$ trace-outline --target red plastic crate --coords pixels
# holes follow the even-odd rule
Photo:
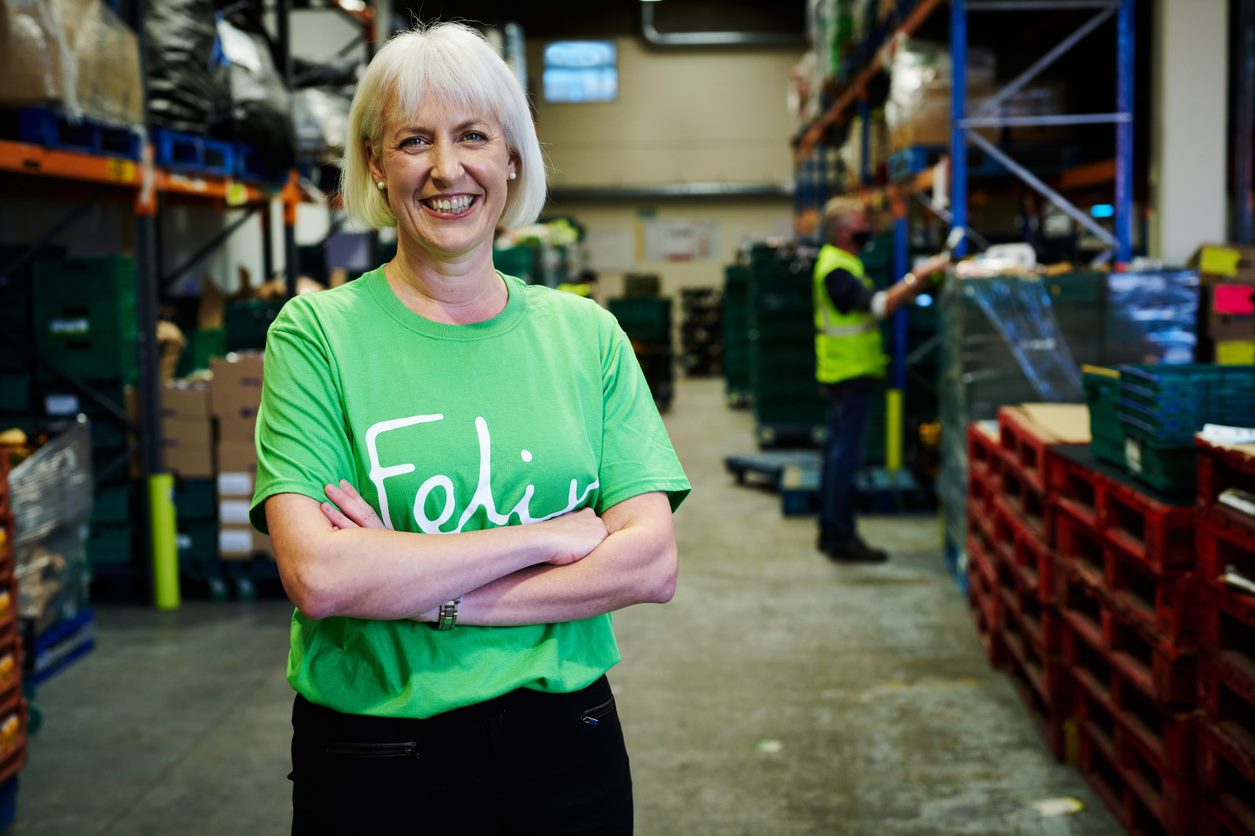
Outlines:
[[[1253,836],[1255,832],[1255,816],[1249,817],[1244,823],[1227,810],[1223,808],[1216,802],[1204,797],[1201,802],[1199,828],[1199,836]]]
[[[1093,688],[1093,683],[1072,677],[1073,686],[1071,695],[1073,715],[1080,728],[1084,730],[1101,744],[1104,751],[1109,752],[1114,756],[1119,728],[1114,710],[1107,695],[1100,689]]]
[[[1043,603],[1052,603],[1054,594],[1054,552],[1038,532],[1033,530],[1020,518],[1011,515],[1008,520],[1013,540],[1010,555],[1012,562],[1024,572],[1026,577],[1031,577],[1036,587],[1039,600]]]
[[[1065,615],[1062,628],[1063,648],[1063,662],[1075,684],[1104,702],[1109,703],[1112,697],[1111,686],[1113,677],[1111,661],[1101,643],[1101,635]]]
[[[1052,754],[1060,761],[1067,760],[1069,753],[1070,728],[1074,726],[1071,713],[1067,672],[1059,662],[1052,662],[1039,669],[1023,664],[1013,650],[1009,655],[1008,671],[1013,685],[1022,698]]]
[[[1167,641],[1178,647],[1194,647],[1197,643],[1198,617],[1198,583],[1195,574],[1180,572],[1157,573],[1113,542],[1108,544],[1106,575],[1107,600],[1111,607],[1127,620],[1134,621],[1153,640]]]
[[[1192,506],[1168,505],[1128,486],[1104,476],[1100,479],[1098,527],[1104,531],[1107,538],[1158,572],[1179,568],[1188,568],[1194,565],[1196,548],[1195,541],[1196,509]]]
[[[1121,745],[1135,747],[1163,773],[1183,777],[1192,776],[1195,762],[1196,728],[1199,714],[1195,711],[1169,711],[1155,704],[1136,688],[1132,687],[1117,674],[1111,702],[1117,713]]]
[[[1248,752],[1243,752],[1223,729],[1208,721],[1199,723],[1198,776],[1203,792],[1219,813],[1222,825],[1239,834],[1255,833],[1255,763]]]
[[[1231,566],[1246,578],[1255,579],[1255,538],[1246,538],[1241,531],[1219,523],[1212,513],[1200,515],[1197,536],[1198,570],[1201,577],[1210,583],[1218,583],[1218,578]]]
[[[997,480],[973,471],[969,477],[967,503],[970,526],[972,517],[980,518],[991,513],[993,501],[997,491]]]
[[[1098,472],[1065,456],[1052,452],[1053,460],[1050,467],[1047,489],[1049,501],[1057,507],[1065,507],[1091,528],[1096,528],[1099,497],[1099,481],[1101,477]]]
[[[1096,793],[1106,804],[1116,818],[1127,828],[1129,824],[1129,811],[1125,776],[1120,768],[1114,747],[1108,747],[1104,741],[1082,726],[1078,735],[1079,750],[1078,769]]]
[[[1113,667],[1154,700],[1163,705],[1195,705],[1197,700],[1197,651],[1179,648],[1164,640],[1157,640],[1143,630],[1135,623],[1122,617],[1110,607],[1104,607],[1103,638]]]
[[[10,718],[16,719],[15,729],[11,733],[0,734],[0,784],[18,773],[26,763],[28,750],[29,707],[26,699],[21,699],[12,709],[0,714],[0,732],[4,731],[6,725]]]
[[[1255,764],[1255,679],[1226,665],[1221,657],[1210,656],[1202,661],[1199,670],[1199,695],[1201,707],[1209,722],[1226,733],[1238,749],[1245,753],[1248,763]]]
[[[1196,445],[1199,450],[1197,480],[1199,504],[1205,507],[1215,505],[1221,492],[1233,488],[1255,493],[1255,457],[1242,450],[1214,445],[1196,438]]]
[[[1086,524],[1069,509],[1060,507],[1054,521],[1056,534],[1054,552],[1059,561],[1068,561],[1088,578],[1094,586],[1105,587],[1107,571],[1108,547],[1100,532]]]
[[[995,570],[980,544],[971,538],[969,542],[968,600],[973,613],[973,617],[982,646],[992,667],[999,668],[1004,667],[1007,661],[1007,654],[1002,633],[1002,603],[996,587]]]
[[[1044,490],[1029,482],[1024,475],[1012,467],[1008,467],[1003,473],[995,500],[995,506],[1000,508],[1009,518],[1016,520],[1042,542],[1048,545],[1053,545],[1053,534],[1050,522],[1052,517],[1051,509],[1047,502]]]
[[[969,472],[974,474],[978,472],[987,477],[996,477],[1001,470],[1003,458],[999,448],[999,439],[996,430],[986,430],[981,422],[973,422],[968,428],[967,445]]]
[[[1231,589],[1207,584],[1200,584],[1199,631],[1200,643],[1208,655],[1235,671],[1248,671],[1250,679],[1255,683],[1255,601],[1249,596]]]
[[[1102,587],[1094,585],[1089,571],[1066,559],[1061,559],[1056,577],[1056,607],[1061,620],[1083,635],[1090,644],[1105,650],[1103,643],[1103,609],[1105,601],[1102,595]]]
[[[1165,772],[1137,747],[1121,746],[1116,749],[1129,792],[1127,797],[1129,829],[1134,832],[1154,832],[1158,829],[1170,834],[1188,834],[1196,832],[1198,793],[1192,782],[1180,776]]]
[[[1062,445],[1057,439],[1039,437],[1037,427],[1021,412],[1013,407],[1001,407],[998,416],[1000,445],[1005,452],[1005,458],[1014,465],[1037,490],[1044,493],[1049,482],[1050,471],[1054,463],[1051,448]]]

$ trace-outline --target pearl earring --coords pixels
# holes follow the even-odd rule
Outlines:
[[[511,171],[508,175],[508,179],[510,180],[514,180],[517,178],[517,174],[515,171]]]
[[[382,191],[386,188],[386,184],[382,181],[378,181],[376,184],[378,189]]]

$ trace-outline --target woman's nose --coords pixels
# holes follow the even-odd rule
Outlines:
[[[451,182],[456,180],[461,176],[462,168],[459,155],[456,148],[446,143],[439,142],[433,147],[431,176],[435,179],[446,182]]]

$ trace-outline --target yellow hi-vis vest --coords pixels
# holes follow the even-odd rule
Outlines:
[[[869,290],[875,288],[866,276],[862,262],[855,256],[832,245],[825,245],[820,251],[813,274],[813,287],[816,363],[816,379],[822,383],[835,383],[854,378],[884,376],[886,365],[881,332],[874,316],[867,312],[840,313],[833,304],[824,282],[825,277],[835,269],[844,269],[860,280]]]

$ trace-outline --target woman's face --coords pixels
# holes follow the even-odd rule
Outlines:
[[[500,125],[493,119],[436,101],[428,101],[411,119],[386,121],[380,142],[367,150],[373,177],[386,185],[385,196],[398,222],[398,232],[439,259],[454,260],[492,244],[495,229],[505,206],[509,175],[516,170]]]

